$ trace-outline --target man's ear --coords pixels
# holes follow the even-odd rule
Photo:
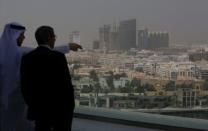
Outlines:
[[[52,38],[51,36],[48,36],[47,40],[47,44],[49,42],[51,42]]]

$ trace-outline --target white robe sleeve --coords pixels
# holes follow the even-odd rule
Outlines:
[[[64,53],[64,54],[69,53],[70,48],[68,44],[63,44],[65,45],[59,46],[54,47],[54,50]]]

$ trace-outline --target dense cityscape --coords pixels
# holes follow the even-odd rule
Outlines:
[[[66,55],[68,60],[75,88],[76,96],[76,104],[82,106],[99,107],[133,111],[137,111],[152,112],[158,109],[187,109],[191,110],[196,108],[200,110],[206,109],[208,105],[208,55],[207,49],[205,44],[197,43],[196,45],[176,44],[170,43],[169,33],[164,31],[152,32],[147,29],[138,29],[136,19],[121,21],[119,25],[105,25],[99,28],[99,38],[93,42],[93,49],[80,51],[75,53],[71,52]],[[71,33],[70,38],[71,42],[80,42],[79,30]]]

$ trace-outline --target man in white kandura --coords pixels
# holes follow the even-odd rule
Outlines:
[[[4,30],[1,36],[0,41],[0,131],[30,131],[34,128],[32,128],[32,123],[30,123],[26,120],[25,111],[26,107],[23,99],[21,94],[20,87],[21,86],[20,79],[20,65],[22,56],[32,50],[32,48],[25,47],[21,47],[22,44],[25,38],[24,34],[26,30],[25,27],[18,23],[14,22],[13,23],[9,23],[5,25]],[[81,46],[75,43],[69,43],[69,44],[55,48],[57,50],[63,53],[67,53],[69,50],[76,51],[83,48]]]

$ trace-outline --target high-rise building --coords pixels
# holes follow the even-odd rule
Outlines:
[[[137,49],[143,50],[141,49],[153,50],[161,48],[164,48],[169,47],[169,35],[168,33],[158,32],[148,32],[148,29],[144,29],[146,30],[138,30],[137,39],[138,43],[137,47],[139,48]]]
[[[132,48],[136,48],[136,19],[132,19],[132,20],[121,21],[119,27],[119,40],[118,42],[120,51],[121,50],[128,50]]]
[[[99,41],[95,40],[94,42],[93,40],[93,49],[100,49],[100,45]]]
[[[110,35],[110,42],[109,49],[112,50],[120,49],[118,48],[119,46],[118,45],[118,41],[119,39],[118,40],[119,36],[118,38],[119,34],[118,26],[115,24],[114,24],[111,30]]]
[[[136,19],[130,19],[132,20],[121,21],[118,27],[115,23],[112,27],[109,25],[105,25],[99,28],[99,37],[100,49],[103,49],[104,52],[110,50],[128,50],[132,48],[137,48],[140,50],[144,49],[149,50],[157,50],[157,49],[169,47],[169,35],[168,33],[160,32],[148,32],[148,29],[140,30],[137,31],[136,28],[137,28]]]
[[[109,50],[109,45],[110,47],[109,43],[110,45],[110,34],[111,26],[109,25],[104,25],[104,26],[99,28],[99,36],[100,48],[105,50]]]
[[[169,47],[169,33],[162,33],[161,36],[161,46],[159,47]]]
[[[149,45],[148,44],[148,29],[143,29],[145,30],[138,30],[138,35],[137,39],[138,43],[137,45],[138,49],[142,50],[143,49],[148,49]]]
[[[80,37],[80,32],[78,31],[73,31],[70,35],[70,42],[73,43],[81,44]]]
[[[147,49],[152,50],[158,49],[161,48],[169,47],[169,35],[168,33],[158,32],[149,32],[148,39],[148,45],[149,45]]]

